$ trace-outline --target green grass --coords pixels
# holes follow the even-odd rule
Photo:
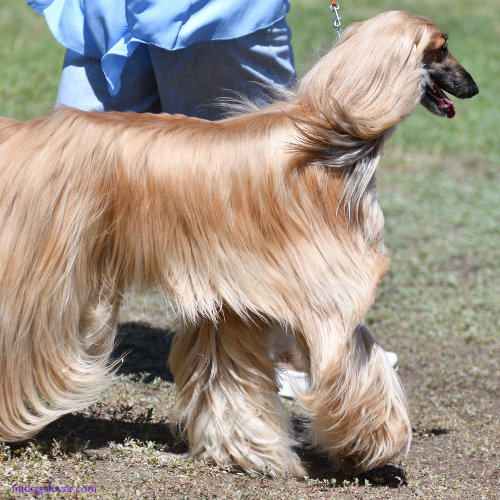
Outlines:
[[[392,269],[383,282],[366,322],[381,346],[398,352],[400,359],[400,374],[407,390],[414,429],[414,441],[410,455],[384,469],[356,479],[333,473],[327,464],[306,449],[299,451],[310,464],[309,480],[245,476],[199,462],[183,461],[179,455],[187,446],[172,435],[167,424],[172,415],[174,391],[164,367],[164,355],[171,338],[166,330],[124,325],[125,336],[116,354],[119,359],[125,350],[135,348],[121,368],[126,375],[97,405],[54,422],[33,441],[0,447],[0,498],[10,498],[12,484],[51,484],[98,485],[98,493],[87,498],[217,498],[243,499],[266,498],[350,498],[413,498],[417,487],[429,498],[471,499],[500,498],[500,317],[500,231],[498,119],[500,48],[500,2],[489,0],[480,2],[423,0],[417,2],[388,0],[340,2],[344,25],[396,7],[432,17],[449,35],[451,52],[475,78],[481,93],[473,99],[459,102],[454,120],[439,119],[421,108],[403,123],[390,141],[378,171],[379,199],[386,218],[386,244],[391,251]],[[64,50],[53,40],[43,20],[19,0],[0,0],[0,114],[25,119],[45,114],[55,100]],[[289,18],[299,73],[303,74],[336,38],[327,1],[294,0]],[[163,301],[157,296],[127,298],[122,314],[122,321],[147,321],[154,325],[166,324]],[[298,419],[301,411],[295,404],[288,404],[293,416]],[[157,342],[162,345],[148,356],[146,351]],[[75,494],[63,498],[86,498]]]
[[[22,0],[0,0],[0,39],[1,43],[0,62],[0,115],[25,120],[45,114],[52,108],[56,99],[58,85],[64,52],[63,48],[53,39],[43,17],[37,14]]]

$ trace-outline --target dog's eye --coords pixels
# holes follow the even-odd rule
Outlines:
[[[446,42],[441,48],[441,50],[442,50],[445,55],[448,49],[448,46]]]

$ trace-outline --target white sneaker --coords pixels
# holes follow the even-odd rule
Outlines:
[[[395,370],[396,372],[398,369],[398,357],[396,353],[386,351],[385,353],[387,357],[389,363]]]
[[[287,398],[295,398],[295,396],[293,388],[295,387],[305,392],[309,391],[309,384],[307,374],[308,373],[285,369],[278,369],[276,370],[278,386],[280,387],[279,394],[280,395]]]
[[[309,391],[309,383],[307,373],[293,370],[279,368],[276,372],[278,385],[280,388],[279,395],[288,398],[294,398],[295,396],[293,388],[296,387],[305,392]],[[393,352],[385,351],[389,363],[397,372],[398,368],[398,358],[397,354]]]

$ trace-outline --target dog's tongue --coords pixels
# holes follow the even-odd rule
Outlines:
[[[453,101],[447,97],[438,85],[434,81],[433,83],[434,89],[438,97],[437,101],[440,108],[445,108],[446,110],[447,118],[453,118],[456,113]],[[447,106],[444,105],[449,105]]]

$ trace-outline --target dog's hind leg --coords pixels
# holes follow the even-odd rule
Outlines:
[[[190,456],[207,460],[222,465],[234,466],[248,472],[264,472],[274,475],[284,475],[287,471],[295,476],[303,476],[305,472],[300,465],[299,459],[292,449],[294,442],[291,436],[292,431],[286,411],[277,392],[275,373],[275,360],[272,358],[267,325],[245,322],[229,311],[216,326],[208,321],[196,326],[183,325],[177,336],[169,358],[171,371],[174,375],[178,389],[178,415],[188,439],[190,448]]]
[[[45,295],[27,294],[25,301],[20,304],[15,297],[8,303],[7,297],[3,297],[3,307],[0,324],[1,336],[0,363],[2,374],[0,381],[0,440],[13,441],[27,438],[55,419],[71,411],[79,410],[95,401],[112,380],[109,376],[108,358],[111,351],[116,330],[117,298],[111,292],[91,294],[92,298],[80,301],[75,291],[58,295],[57,291],[48,301]]]
[[[103,289],[91,296],[80,314],[79,329],[79,336],[82,346],[88,354],[96,359],[102,357],[109,358],[113,348],[117,330],[118,320],[118,312],[120,304],[119,295],[109,290]]]
[[[412,433],[406,398],[398,376],[390,365],[384,352],[364,326],[354,326],[342,332],[343,326],[340,320],[321,318],[302,331],[308,342],[311,365],[311,391],[302,398],[311,420],[309,435],[312,444],[328,454],[336,466],[345,470],[361,472],[383,465],[395,458],[409,445]]]

